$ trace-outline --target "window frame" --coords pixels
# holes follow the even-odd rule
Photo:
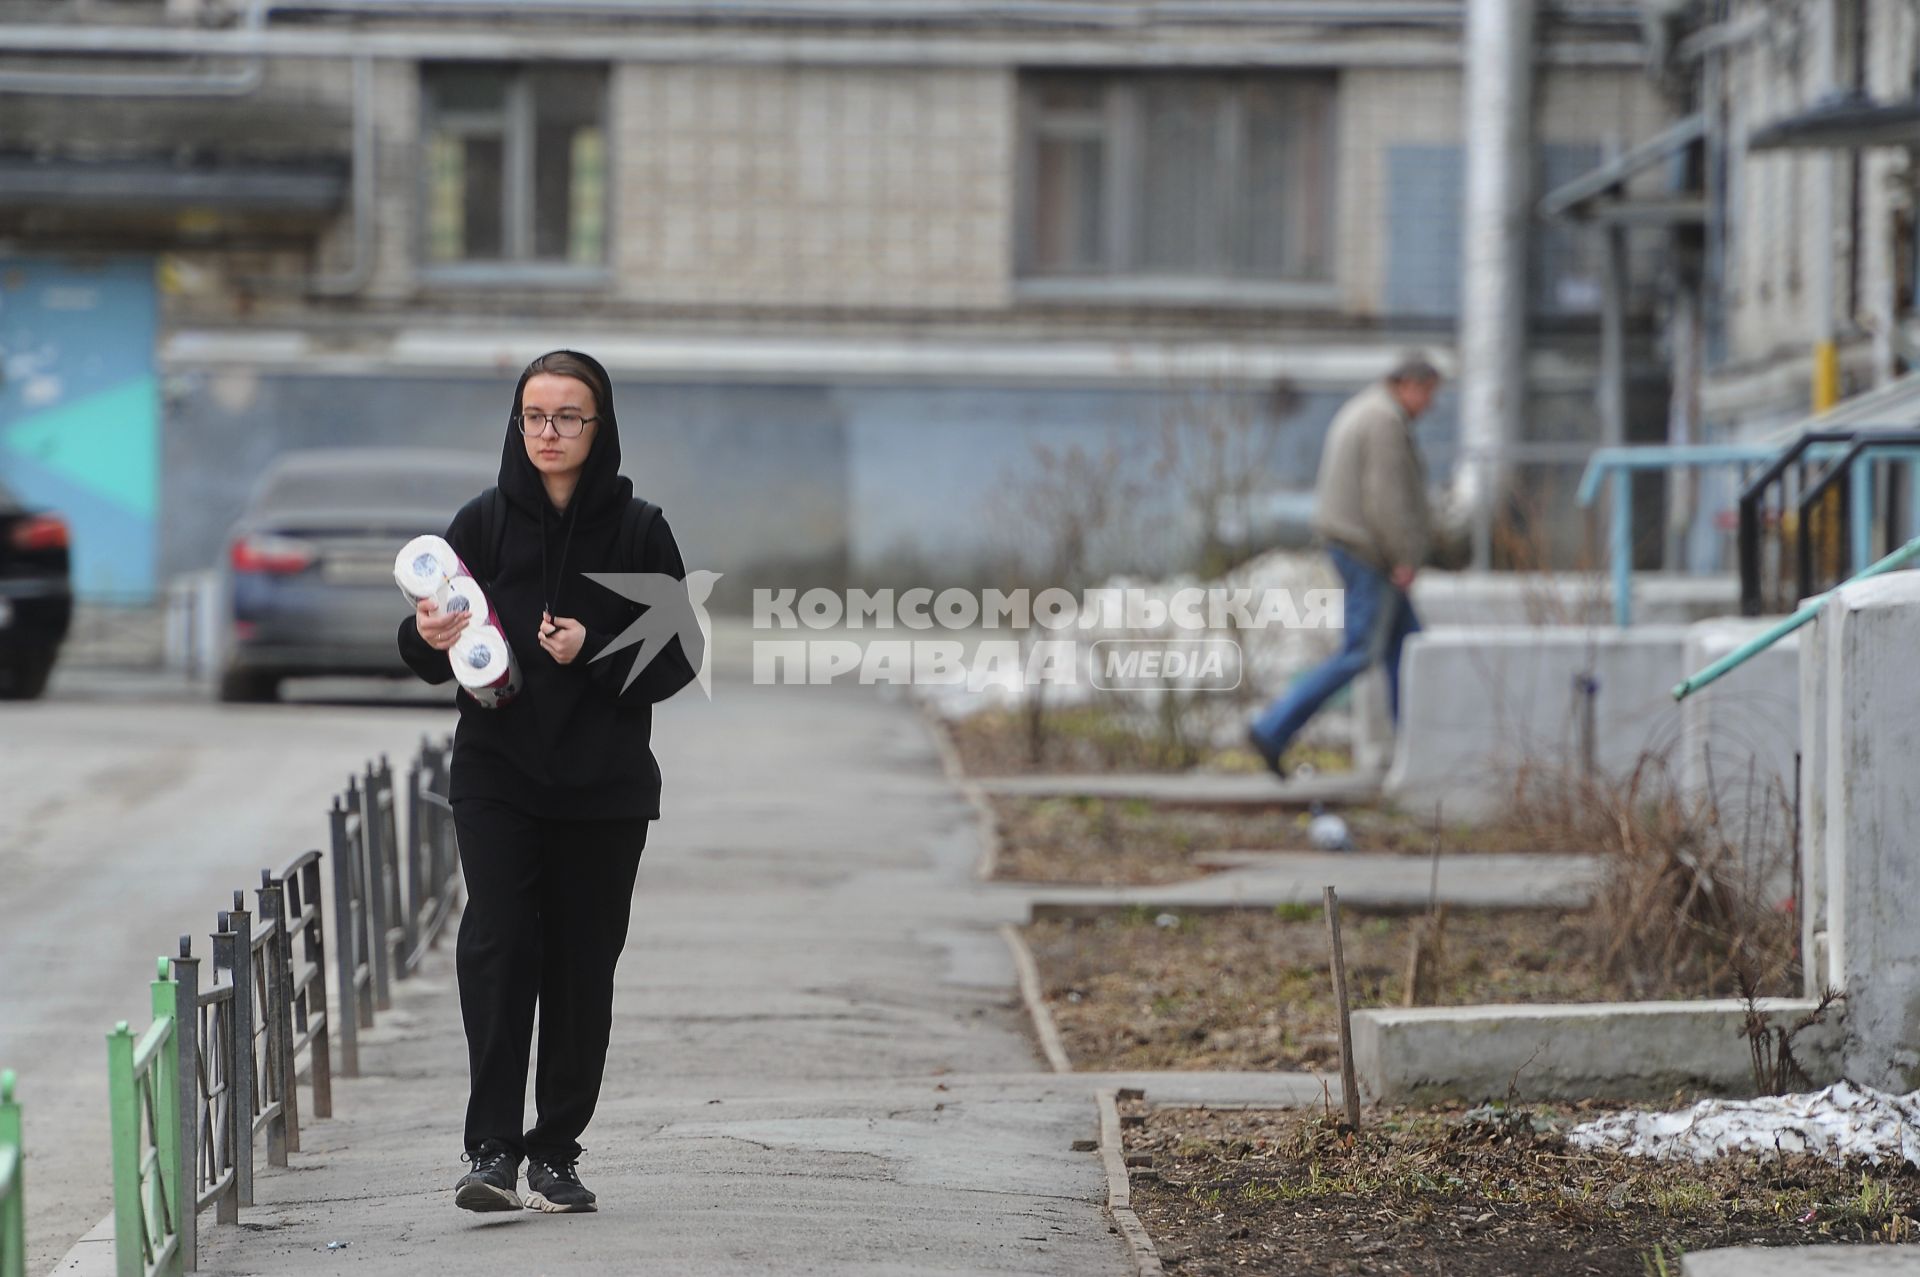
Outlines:
[[[420,123],[415,142],[416,214],[413,220],[415,259],[420,278],[427,283],[494,287],[506,284],[537,291],[611,287],[618,184],[612,172],[616,148],[611,144],[615,67],[608,63],[565,64],[591,69],[602,77],[595,122],[603,139],[601,258],[593,263],[531,256],[536,239],[532,181],[537,124],[533,75],[546,63],[446,57],[417,63],[418,116]],[[431,256],[432,144],[443,133],[466,135],[495,132],[495,123],[502,142],[502,256],[497,259],[436,260]],[[436,102],[431,82],[436,68],[482,67],[505,75],[505,102],[499,111],[442,110]]]
[[[1090,71],[1035,67],[1021,69],[1018,78],[1013,292],[1018,300],[1071,302],[1121,302],[1178,305],[1206,304],[1307,309],[1337,307],[1341,297],[1337,204],[1340,79],[1335,69],[1270,73],[1274,79],[1319,82],[1325,86],[1327,119],[1324,138],[1324,277],[1252,279],[1237,267],[1225,246],[1229,239],[1240,252],[1249,236],[1245,189],[1249,174],[1247,103],[1242,86],[1262,76],[1236,69],[1213,73],[1235,80],[1213,138],[1221,150],[1224,235],[1215,237],[1207,273],[1151,272],[1131,265],[1142,253],[1139,235],[1144,119],[1143,90],[1152,78],[1201,80],[1206,72]],[[1041,270],[1036,264],[1040,142],[1047,129],[1039,99],[1044,86],[1076,78],[1097,83],[1102,97],[1104,190],[1099,218],[1108,262],[1093,270]]]

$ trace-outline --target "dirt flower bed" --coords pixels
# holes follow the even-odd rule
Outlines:
[[[1076,1068],[1091,1070],[1212,1069],[1337,1072],[1337,1032],[1324,921],[1319,906],[1285,906],[1277,910],[1175,913],[1133,908],[1089,918],[1043,919],[1023,929],[1040,971],[1042,989]],[[1630,990],[1598,973],[1592,922],[1578,910],[1458,910],[1447,920],[1435,993],[1438,1005],[1601,1001],[1626,998]],[[1354,1008],[1401,1006],[1413,918],[1343,909],[1343,944]],[[1728,991],[1674,987],[1631,996],[1697,997]],[[1785,985],[1758,989],[1761,994],[1789,994]]]
[[[1306,850],[1312,846],[1307,829],[1313,815],[1306,811],[1171,807],[1143,801],[1074,797],[994,797],[1001,847],[993,876],[1005,880],[1106,885],[1160,884],[1194,878],[1209,871],[1193,861],[1201,853],[1232,850]],[[1429,855],[1436,835],[1431,815],[1424,822],[1400,811],[1357,807],[1339,809],[1357,851]],[[1442,851],[1491,853],[1577,851],[1564,835],[1514,824],[1441,826]]]
[[[1162,735],[1098,703],[1047,709],[1038,759],[1034,755],[1027,716],[1019,709],[984,710],[944,723],[965,772],[972,776],[1125,772],[1176,772],[1196,769],[1224,772],[1249,772],[1265,770],[1259,758],[1243,745],[1219,748],[1198,742],[1169,743]],[[1323,772],[1352,770],[1351,752],[1343,748],[1300,746],[1288,756],[1291,766],[1304,762]]]
[[[1568,1108],[1384,1111],[1369,1114],[1354,1138],[1328,1113],[1166,1108],[1123,1104],[1125,1149],[1152,1164],[1132,1173],[1132,1204],[1155,1241],[1167,1271],[1182,1277],[1230,1273],[1301,1277],[1474,1274],[1478,1277],[1535,1277],[1540,1274],[1624,1277],[1678,1272],[1683,1253],[1722,1246],[1905,1242],[1920,1236],[1920,1176],[1909,1166],[1836,1167],[1811,1159],[1661,1163],[1575,1149],[1564,1141],[1565,1128],[1594,1114]]]

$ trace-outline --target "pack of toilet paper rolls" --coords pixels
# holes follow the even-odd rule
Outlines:
[[[467,612],[471,619],[448,653],[456,679],[481,705],[492,708],[506,703],[518,694],[521,685],[517,663],[502,630],[494,622],[486,597],[452,547],[442,537],[428,535],[411,539],[396,556],[394,575],[400,590],[413,603],[428,599],[436,612]]]
[[[413,603],[428,599],[434,602],[436,609],[442,608],[453,581],[472,578],[467,567],[444,538],[432,534],[414,538],[403,546],[396,556],[394,571],[395,580],[403,594]]]
[[[499,628],[489,623],[470,623],[456,639],[449,653],[452,669],[461,686],[483,706],[493,708],[503,705],[517,696],[521,688],[520,672],[510,646]]]

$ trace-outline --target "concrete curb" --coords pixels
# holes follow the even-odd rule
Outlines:
[[[974,870],[975,879],[983,882],[992,879],[996,870],[1000,846],[1000,835],[996,813],[981,785],[966,773],[957,751],[946,733],[943,720],[923,701],[915,698],[913,704],[933,742],[945,776],[961,793],[974,808],[980,822],[983,844],[981,853]]]
[[[1001,925],[1000,932],[1009,949],[1016,968],[1021,995],[1048,1063],[1056,1073],[1071,1073],[1073,1069],[1057,1026],[1043,998],[1036,961],[1016,926],[1009,923]]]
[[[1731,1095],[1753,1094],[1752,1052],[1742,1030],[1750,1008],[1743,999],[1722,999],[1623,1003],[1503,1004],[1455,1007],[1371,1008],[1354,1012],[1354,1056],[1361,1091],[1376,1102],[1475,1101],[1516,1089],[1529,1099],[1649,1100],[1686,1088]],[[1839,1012],[1795,1040],[1794,1050],[1817,1086],[1841,1077]],[[1775,1025],[1791,1024],[1817,1007],[1814,999],[1764,998],[1753,1007]]]
[[[1027,1020],[1033,1021],[1033,1034],[1041,1040],[1041,1052],[1046,1058],[1046,1064],[1057,1073],[1073,1073],[1073,1063],[1068,1057],[1068,1046],[1060,1034],[1060,1025],[1054,1023],[1054,1013],[1046,1009],[1046,1000],[1041,995],[1041,966],[1033,958],[1033,952],[1012,922],[1001,922],[1000,939],[1006,940],[1006,951],[1014,955],[1014,972],[1020,976],[1020,1000],[1027,1005]]]
[[[1164,1270],[1153,1241],[1131,1206],[1130,1181],[1126,1167],[1117,1102],[1121,1092],[1116,1089],[1103,1089],[1098,1092],[1099,1118],[1099,1148],[1106,1174],[1108,1189],[1107,1211],[1128,1245],[1137,1277],[1162,1277]],[[1130,1099],[1138,1094],[1129,1092]]]

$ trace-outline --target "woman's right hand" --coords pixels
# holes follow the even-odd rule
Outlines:
[[[436,610],[430,600],[422,599],[416,603],[416,628],[422,638],[435,650],[444,651],[449,650],[467,624],[470,616],[467,611],[441,612]]]

